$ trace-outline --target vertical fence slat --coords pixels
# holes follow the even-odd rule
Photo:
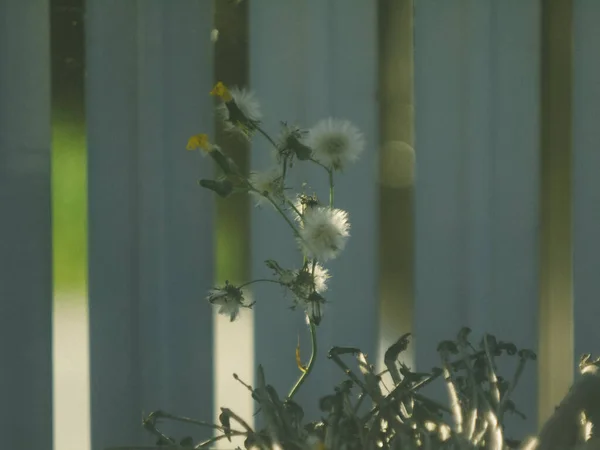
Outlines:
[[[255,371],[254,361],[253,316],[250,310],[244,310],[237,321],[231,322],[229,317],[219,314],[215,307],[214,314],[214,371],[216,379],[215,385],[213,417],[217,420],[221,412],[220,408],[226,406],[248,421],[251,426],[255,407],[255,401],[245,387],[233,378],[232,374],[236,373],[243,381],[252,382]],[[237,284],[248,281],[250,274],[250,206],[248,195],[242,194],[223,198],[217,198],[215,223],[217,236],[215,244],[216,262],[216,281],[223,284],[227,279],[230,283]],[[248,57],[248,10],[249,2],[229,2],[215,1],[214,26],[220,33],[214,47],[214,70],[215,78],[229,86],[247,83],[249,70]],[[247,172],[250,160],[249,143],[229,133],[221,127],[216,127],[215,140],[237,164],[242,172]],[[243,445],[244,436],[232,438],[232,442],[221,441],[214,447],[226,449]]]
[[[415,150],[416,154],[415,223],[415,310],[414,323],[417,364],[425,370],[438,363],[433,350],[438,341],[452,336],[460,325],[466,311],[462,301],[462,266],[465,262],[461,246],[462,232],[460,177],[462,160],[461,117],[461,68],[464,64],[462,52],[460,11],[454,2],[420,2],[415,4]]]
[[[374,363],[377,337],[376,246],[376,190],[375,179],[377,171],[376,72],[377,66],[376,3],[368,1],[339,2],[334,1],[286,2],[271,1],[268,6],[250,4],[250,19],[251,85],[262,101],[267,130],[277,133],[279,119],[308,128],[323,118],[333,116],[352,120],[365,134],[368,144],[361,161],[336,178],[336,205],[349,211],[352,228],[348,246],[339,259],[328,265],[333,276],[327,296],[328,304],[323,322],[318,331],[319,353],[314,373],[302,389],[301,401],[309,413],[317,413],[317,398],[332,389],[334,380],[342,376],[325,356],[332,344],[361,346]],[[289,311],[289,300],[281,299],[278,289],[256,286],[255,327],[256,362],[264,365],[267,375],[279,391],[286,394],[300,374],[292,357],[300,334],[303,358],[309,358],[310,347],[302,313]],[[266,209],[262,211],[254,210],[252,222],[253,264],[253,279],[269,274],[262,262],[273,257],[285,266],[298,267],[301,263],[301,256],[285,223],[277,224],[276,212]],[[297,189],[305,178],[322,199],[327,199],[327,176],[321,168],[298,163],[291,178]],[[269,160],[268,146],[257,138],[253,151],[252,169],[264,168]]]
[[[202,129],[212,134],[214,126],[212,99],[208,96],[213,80],[213,48],[210,38],[213,16],[213,7],[210,2],[199,0],[186,0],[175,2],[162,2],[170,5],[165,22],[168,31],[163,64],[167,69],[166,80],[164,158],[168,171],[166,175],[167,195],[165,226],[168,239],[166,262],[168,272],[167,285],[170,313],[167,319],[168,333],[165,339],[172,339],[173,346],[166,362],[171,369],[169,373],[170,398],[169,409],[177,408],[177,412],[209,420],[213,410],[213,352],[212,307],[204,300],[214,281],[214,254],[213,249],[214,195],[199,187],[197,182],[200,177],[211,177],[214,168],[201,155],[185,153],[184,146],[188,137]]]
[[[529,348],[538,353],[539,302],[540,146],[540,45],[541,3],[512,1],[493,2],[496,14],[494,26],[495,58],[493,65],[494,82],[493,127],[493,187],[491,227],[492,252],[490,308],[487,314],[488,331],[523,348]],[[518,408],[527,416],[526,422],[514,415],[507,416],[506,420],[509,437],[518,438],[535,430],[537,425],[537,367],[535,363],[529,363],[513,395]],[[500,367],[506,377],[513,377],[516,359]],[[477,273],[472,271],[471,276],[476,277]]]
[[[49,5],[47,0],[34,0],[27,2],[8,0],[0,3],[0,251],[0,353],[4,362],[0,371],[0,397],[4,406],[0,415],[0,430],[3,448],[51,448],[53,440],[52,419],[52,285],[50,159],[51,132],[50,125],[50,82]]]
[[[89,260],[92,438],[93,450],[109,446],[151,443],[157,440],[141,429],[141,415],[158,409],[206,420],[212,418],[212,312],[203,299],[213,282],[213,203],[211,194],[196,185],[197,178],[211,176],[212,167],[196,153],[185,152],[185,144],[189,136],[203,130],[210,133],[213,125],[209,92],[212,82],[212,61],[210,37],[212,5],[198,0],[132,2],[88,0],[87,34],[87,100],[89,168]],[[182,428],[166,427],[180,437]]]
[[[378,367],[384,370],[384,353],[400,335],[412,331],[412,319],[414,304],[414,198],[414,76],[414,37],[413,20],[414,0],[379,0],[378,32],[379,36],[379,92],[383,93],[379,96],[380,146],[379,193],[380,197],[379,260],[380,318]],[[400,355],[404,363],[411,367],[414,353],[412,346]]]
[[[462,102],[465,65],[462,11],[455,2],[416,2],[414,15],[415,43],[414,69],[415,85],[415,191],[414,197],[415,243],[415,291],[413,324],[415,361],[418,370],[426,370],[440,363],[435,351],[438,342],[452,337],[463,323],[468,310],[465,300],[464,272],[467,262],[464,240],[465,214],[463,207],[465,191],[460,181],[465,177],[464,162],[466,158],[463,133],[464,107]],[[438,393],[442,396],[444,391],[440,386]]]
[[[476,332],[473,338],[480,339],[482,332],[491,332],[522,347],[537,349],[538,259],[537,235],[538,219],[538,168],[539,101],[538,87],[539,3],[514,1],[424,2],[415,4],[416,210],[416,289],[414,325],[417,347],[417,365],[425,370],[437,363],[435,348],[439,341],[454,337],[461,326],[469,326]],[[535,424],[535,372],[530,370],[523,383],[519,404]]]
[[[541,146],[540,165],[541,169],[540,194],[540,298],[539,315],[540,343],[537,362],[539,403],[538,420],[540,427],[554,412],[556,407],[569,390],[573,380],[573,334],[572,233],[572,85],[573,41],[564,37],[572,35],[573,15],[573,0],[548,0],[543,3],[542,11],[541,76]]]
[[[351,236],[347,247],[338,260],[332,264],[333,283],[329,310],[333,327],[331,340],[333,345],[358,347],[366,354],[371,365],[377,362],[379,307],[378,271],[378,224],[379,192],[377,182],[380,149],[378,113],[378,95],[386,95],[378,90],[378,79],[377,2],[366,0],[348,2],[344,0],[333,0],[331,13],[333,30],[330,54],[331,76],[326,87],[330,90],[331,102],[328,114],[349,120],[358,126],[365,136],[366,148],[359,161],[336,177],[336,206],[349,212],[351,227]],[[333,372],[333,381],[345,379],[339,368],[330,362],[325,362]],[[333,387],[326,386],[328,393]]]
[[[141,363],[137,346],[137,293],[136,196],[137,101],[136,82],[137,71],[136,56],[136,2],[88,1],[86,5],[87,14],[86,33],[86,100],[88,167],[88,221],[90,369],[91,438],[93,450],[100,450],[110,445],[133,444],[143,437],[139,426],[141,417],[140,404],[141,399],[139,367]]]
[[[600,26],[600,3],[590,0],[575,0],[573,16],[573,156],[573,248],[574,322],[574,355],[577,360],[583,353],[598,353],[597,344],[600,339],[600,328],[597,321],[600,316],[600,279],[597,274],[600,261],[600,179],[597,174],[600,167],[600,128],[598,122],[600,115]]]

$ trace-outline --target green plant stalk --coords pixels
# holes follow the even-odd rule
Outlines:
[[[264,197],[276,208],[276,209],[280,215],[281,215],[291,228],[296,236],[300,236],[297,229],[290,219],[276,202],[268,195]],[[264,196],[264,195],[253,186],[246,180],[249,190],[250,190]]]
[[[471,441],[474,446],[478,446],[486,434],[489,426],[489,423],[486,421],[484,421],[481,428],[473,437],[472,441]]]
[[[368,388],[356,375],[341,359],[339,356],[341,354],[351,354],[355,355],[361,351],[355,348],[350,348],[334,347],[329,351],[328,358],[332,360],[346,375],[351,380],[366,393],[371,396]]]
[[[467,421],[465,431],[467,441],[471,442],[475,433],[478,414],[478,387],[475,381],[473,371],[466,348],[465,342],[460,342],[460,351],[461,357],[467,369],[469,380],[472,390],[472,399],[473,403],[469,405],[470,412]]]
[[[333,173],[333,169],[326,169],[328,170],[329,180],[329,200],[330,208],[333,208],[334,204],[334,186]]]
[[[287,398],[291,400],[296,393],[310,374],[316,361],[317,349],[316,326],[313,321],[309,318],[309,326],[311,341],[311,355],[306,369],[292,388]],[[297,229],[285,213],[269,195],[267,198],[292,229],[295,235],[301,237]],[[333,208],[334,194],[333,173],[333,169],[325,168],[328,172],[330,189],[329,190],[329,199],[330,207]],[[260,126],[256,125],[256,130],[260,133],[272,144],[275,149],[278,149],[278,146],[268,133],[263,130]],[[313,279],[316,264],[313,260],[312,273]],[[285,178],[286,166],[286,161],[284,160],[284,165],[283,169]],[[299,212],[291,202],[289,202],[294,210],[299,214]],[[248,183],[252,190],[257,190]]]
[[[455,427],[454,427],[457,434],[463,434],[463,414],[454,381],[452,378],[447,352],[440,352],[442,363],[443,374],[446,384]]]
[[[159,430],[156,426],[154,422],[147,420],[146,419],[143,423],[143,427],[152,434],[158,437],[164,441],[172,444],[176,444],[176,441],[170,437],[167,436]]]
[[[276,150],[279,150],[277,145],[274,140],[270,137],[268,133],[263,130],[260,126],[256,125],[255,126],[256,130],[264,136],[273,146]]]
[[[304,382],[307,377],[309,376],[312,369],[316,360],[317,351],[317,347],[316,326],[313,322],[309,316],[309,325],[311,341],[311,356],[305,371],[302,374],[288,395],[288,399],[291,400],[297,391]],[[314,277],[315,269],[317,261],[313,259],[312,264],[312,268],[313,290],[314,288]],[[306,264],[306,257],[304,257],[304,264]]]
[[[282,182],[285,186],[285,178],[287,174],[287,157],[284,157],[282,165]]]
[[[254,433],[254,431],[248,423],[238,415],[228,408],[222,408],[224,407],[220,408],[223,413],[227,414],[230,418],[234,420],[239,424],[245,429],[247,433]]]
[[[242,432],[236,432],[232,431],[229,435],[224,435],[226,434],[215,436],[198,444],[194,447],[193,447],[195,450],[203,448],[207,448],[207,446],[213,443],[220,441],[220,440],[234,436],[246,436],[249,434]]]
[[[298,210],[294,204],[290,199],[286,197],[286,201],[290,207],[294,210],[299,217],[303,217],[302,213]]]
[[[299,231],[297,229],[290,219],[276,202],[269,196],[267,196],[267,198],[270,202],[277,210],[280,214],[286,221],[293,231],[296,236],[300,237]]]
[[[313,368],[316,361],[317,349],[316,326],[309,317],[309,326],[311,341],[311,356],[305,371],[299,378],[291,390],[287,397],[288,400],[291,400],[297,392],[311,372]]]
[[[280,281],[276,280],[268,279],[254,279],[256,280],[249,281],[243,284],[239,285],[239,287],[240,289],[249,285],[260,282],[267,282],[276,284],[284,286],[286,285]]]
[[[497,376],[496,373],[496,369],[494,360],[489,348],[487,340],[487,333],[483,338],[485,354],[487,359],[488,365],[488,375],[490,379],[490,388],[493,400],[495,404],[494,406],[498,406],[500,402],[500,395]]]
[[[162,411],[157,411],[149,415],[154,418],[159,419],[168,419],[174,421],[180,422],[187,423],[198,426],[211,428],[219,431],[226,432],[225,427],[215,424],[186,417],[182,416],[175,415]],[[244,434],[244,432],[237,430],[232,430],[228,430],[240,434]]]
[[[494,444],[501,443],[500,444],[504,442],[502,427],[498,421],[498,417],[495,412],[491,404],[489,403],[481,389],[478,389],[478,392],[480,399],[486,410],[483,416],[483,418],[488,425],[487,430],[490,434],[491,446],[490,448],[503,448],[500,446],[494,446]]]
[[[327,171],[331,170],[326,166],[321,163],[315,159],[311,157],[310,160],[311,161],[316,164],[320,166],[326,170]]]
[[[505,392],[498,405],[497,412],[498,419],[502,424],[503,417],[505,410],[505,406],[516,386],[525,367],[526,363],[526,359],[522,358],[524,359],[520,359],[514,376],[506,392]]]

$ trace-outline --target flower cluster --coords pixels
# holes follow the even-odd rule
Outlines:
[[[349,238],[350,224],[347,212],[334,207],[334,173],[341,171],[357,160],[366,145],[363,136],[353,124],[345,120],[328,118],[318,122],[311,128],[307,129],[281,121],[281,131],[277,139],[273,139],[261,127],[262,114],[260,104],[253,92],[243,88],[229,88],[219,81],[209,93],[218,98],[217,115],[225,131],[250,139],[257,133],[262,134],[273,147],[273,164],[265,170],[252,170],[248,176],[241,174],[234,162],[216,145],[212,144],[206,134],[198,134],[190,138],[187,149],[199,149],[212,156],[224,173],[217,180],[200,180],[200,185],[214,191],[224,198],[235,192],[248,192],[253,198],[256,206],[271,205],[285,220],[290,227],[303,257],[303,263],[300,269],[277,269],[278,280],[259,280],[264,281],[276,281],[293,294],[293,307],[301,306],[312,324],[317,325],[321,322],[322,306],[325,302],[323,295],[329,274],[322,264],[337,258],[344,249]],[[293,166],[294,161],[312,163],[326,170],[329,182],[329,204],[322,204],[315,195],[307,195],[303,191],[289,196],[286,176]],[[222,288],[211,292],[208,297],[209,302],[219,306],[219,312],[235,320],[242,305],[241,295],[232,285],[227,290]]]
[[[302,263],[295,267],[283,268],[274,260],[268,260],[265,265],[273,271],[273,278],[253,280],[237,286],[227,283],[211,290],[207,297],[208,302],[218,308],[218,312],[233,321],[239,316],[241,309],[254,306],[245,301],[243,288],[253,283],[268,282],[277,285],[292,297],[290,309],[303,311],[309,329],[312,347],[310,359],[305,366],[302,362],[299,344],[296,350],[296,362],[301,374],[285,400],[285,408],[292,408],[286,414],[293,420],[294,396],[312,370],[316,359],[316,329],[322,322],[330,274],[324,264],[338,257],[345,248],[350,234],[350,224],[347,211],[334,207],[334,176],[356,161],[365,147],[364,138],[355,126],[346,120],[330,118],[320,121],[308,130],[282,121],[280,135],[275,140],[262,128],[260,104],[253,92],[240,88],[229,88],[219,81],[209,93],[218,99],[216,114],[224,131],[249,140],[259,133],[272,145],[272,164],[264,170],[253,170],[247,175],[241,172],[233,160],[204,134],[193,135],[188,142],[187,150],[198,149],[211,156],[221,170],[221,175],[215,180],[200,179],[199,184],[225,198],[238,191],[249,193],[256,206],[270,205],[284,220],[297,244]],[[321,202],[316,193],[296,192],[286,182],[286,177],[296,162],[315,165],[319,171],[324,169],[329,183],[329,203]],[[301,433],[294,439],[298,445],[292,448],[311,449],[325,449],[324,437],[315,432]],[[284,448],[277,446],[280,437],[251,434],[245,444],[247,448]],[[270,409],[270,395],[264,396],[265,390],[259,387],[253,395],[261,404],[261,408]],[[223,408],[220,419],[224,426],[222,431],[228,433],[230,421],[238,419],[232,412]],[[327,448],[338,448],[329,444]]]

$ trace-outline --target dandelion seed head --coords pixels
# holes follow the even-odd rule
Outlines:
[[[299,231],[299,235],[298,242],[305,255],[313,259],[324,262],[336,258],[345,247],[349,234],[350,225],[348,221],[348,215],[345,211],[338,209],[333,209],[328,207],[318,206],[306,210],[303,216],[302,225]]]
[[[364,149],[365,143],[362,133],[350,122],[346,120],[327,118],[319,122],[312,128],[309,131],[305,141],[306,145],[312,149],[314,159],[329,168],[336,170],[342,170],[351,163],[356,161]]]
[[[224,101],[216,107],[216,114],[223,125],[225,131],[240,135],[247,139],[255,132],[255,127],[262,117],[260,108],[260,104],[253,91],[242,88],[234,87],[230,89],[225,88],[225,94],[221,95],[223,89],[216,87],[212,90],[216,92],[214,95],[218,96]]]
[[[312,291],[314,282],[314,290],[318,293],[324,293],[327,289],[327,282],[330,277],[329,271],[320,264],[316,263],[314,269],[314,277],[313,274],[312,264],[309,260],[309,262],[304,269],[298,271],[294,271],[296,285],[304,291],[304,297],[307,297]]]

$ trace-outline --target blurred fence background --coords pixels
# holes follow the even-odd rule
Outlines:
[[[351,119],[365,134],[368,146],[361,160],[336,181],[336,205],[349,211],[353,235],[343,256],[329,265],[333,275],[326,318],[318,333],[321,351],[313,378],[302,387],[302,404],[315,414],[317,400],[342,377],[324,356],[331,345],[358,346],[380,365],[383,349],[403,333],[413,332],[416,339],[405,361],[424,371],[436,364],[435,346],[467,324],[478,335],[486,331],[539,353],[538,363],[524,378],[516,397],[528,420],[513,422],[516,433],[533,432],[568,390],[579,354],[596,351],[600,337],[600,280],[595,271],[600,262],[600,126],[600,2],[593,0],[176,0],[2,0],[0,8],[0,356],[0,430],[4,447],[67,450],[154,442],[141,428],[142,414],[159,409],[210,421],[223,404],[250,418],[253,412],[250,394],[230,376],[234,371],[251,384],[257,363],[264,365],[267,378],[279,390],[288,390],[298,375],[293,354],[299,337],[303,350],[309,348],[302,315],[290,312],[272,289],[254,289],[255,309],[233,324],[215,314],[203,299],[215,282],[242,282],[265,274],[264,259],[292,262],[296,251],[285,227],[277,225],[271,211],[254,209],[244,195],[224,202],[197,186],[197,179],[214,174],[210,162],[184,150],[188,136],[207,131],[246,170],[267,165],[268,145],[257,137],[250,147],[215,130],[211,88],[216,80],[253,88],[261,102],[267,130],[276,134],[280,119],[308,127],[327,115]],[[295,176],[319,190],[326,184],[301,167]]]

